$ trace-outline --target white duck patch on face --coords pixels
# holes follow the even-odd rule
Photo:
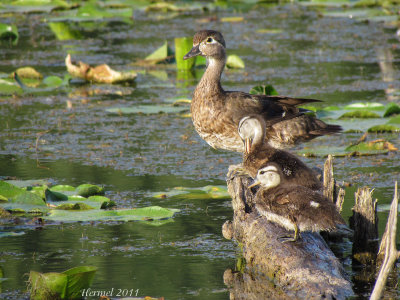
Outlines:
[[[314,201],[310,201],[310,206],[312,207],[317,208],[321,205],[320,204]]]

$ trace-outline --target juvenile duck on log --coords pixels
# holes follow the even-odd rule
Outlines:
[[[265,133],[266,129],[265,122],[262,116],[258,115],[254,115],[250,116],[247,116],[240,120],[238,128],[239,135],[243,141],[245,150],[243,158],[243,171],[255,179],[258,171],[269,163],[276,163],[282,170],[282,175],[284,176],[287,183],[304,186],[317,191],[322,189],[322,182],[316,177],[316,172],[311,169],[296,156],[286,151],[279,149],[275,149],[265,142]]]
[[[327,134],[337,133],[342,130],[340,126],[327,124],[317,118],[304,114],[304,110],[296,106],[312,102],[320,102],[320,100],[276,96],[256,95],[235,91],[224,91],[220,81],[222,73],[226,63],[225,40],[220,32],[212,30],[201,30],[194,35],[193,42],[193,48],[182,59],[187,59],[199,55],[205,56],[207,60],[207,68],[196,88],[192,99],[191,108],[192,119],[196,130],[203,139],[212,147],[226,150],[244,152],[243,144],[238,134],[237,129],[239,122],[243,117],[256,114],[262,116],[265,122],[266,130],[266,140],[272,147],[283,148]]]
[[[269,220],[278,224],[288,230],[294,230],[294,237],[282,237],[282,241],[295,241],[300,237],[300,232],[307,231],[328,231],[335,230],[338,225],[345,225],[345,222],[337,210],[335,205],[320,193],[311,190],[303,186],[289,184],[283,175],[281,167],[275,163],[269,163],[259,170],[256,177],[256,182],[249,187],[261,185],[260,189],[258,190],[254,201],[257,212]]]

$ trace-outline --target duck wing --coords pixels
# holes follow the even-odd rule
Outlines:
[[[262,115],[266,123],[267,127],[284,120],[288,120],[298,116],[304,114],[307,110],[296,107],[307,103],[320,102],[321,100],[300,98],[295,98],[280,96],[254,95],[242,92],[226,92],[226,109],[232,112],[233,119],[235,122],[246,116],[254,114]]]

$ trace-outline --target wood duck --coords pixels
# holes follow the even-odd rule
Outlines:
[[[192,120],[196,130],[203,139],[214,148],[243,152],[243,144],[238,134],[237,129],[240,120],[245,116],[257,114],[262,116],[267,127],[266,137],[269,144],[276,148],[283,148],[327,134],[333,134],[342,130],[340,126],[327,124],[322,121],[304,113],[305,110],[297,107],[299,105],[312,102],[320,102],[320,100],[296,98],[281,96],[254,95],[236,91],[226,91],[222,88],[220,80],[226,62],[225,43],[222,33],[212,30],[201,30],[194,35],[193,42],[193,48],[182,59],[187,59],[199,55],[205,56],[207,60],[207,67],[194,92],[191,105]]]
[[[302,185],[313,190],[322,190],[322,182],[317,178],[317,174],[296,156],[286,151],[279,149],[275,149],[265,142],[265,122],[261,115],[245,116],[239,123],[238,130],[239,135],[243,141],[245,150],[243,158],[243,166],[244,172],[254,178],[256,177],[258,170],[269,163],[275,163],[281,167],[283,176],[284,176],[286,181],[291,184]]]
[[[334,204],[321,194],[306,187],[298,185],[289,184],[283,174],[280,166],[275,163],[269,163],[259,170],[256,177],[256,182],[250,186],[261,185],[255,196],[255,208],[261,216],[265,217],[270,221],[274,222],[288,230],[294,230],[294,237],[281,237],[281,242],[295,241],[299,238],[300,232],[309,231],[330,231],[334,230],[339,226],[345,225],[345,222],[336,208]]]

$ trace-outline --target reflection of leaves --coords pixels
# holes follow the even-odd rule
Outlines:
[[[131,81],[135,79],[137,75],[136,72],[131,71],[129,72],[121,72],[115,71],[105,64],[94,67],[80,61],[77,65],[71,63],[71,56],[68,54],[65,60],[65,63],[68,71],[72,76],[86,80],[91,82],[104,83],[114,83],[124,81]]]
[[[227,57],[226,66],[229,68],[245,68],[245,65],[243,61],[239,56],[235,55],[230,55]]]

